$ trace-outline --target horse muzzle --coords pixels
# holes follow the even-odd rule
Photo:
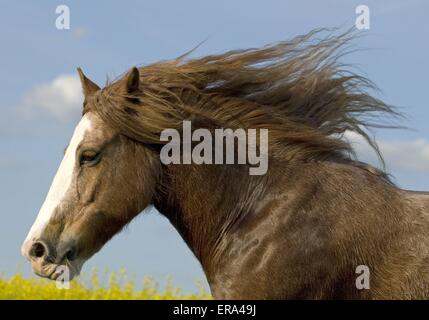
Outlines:
[[[33,272],[39,276],[51,279],[52,280],[57,280],[59,276],[63,275],[63,280],[72,280],[75,276],[79,275],[82,264],[78,258],[77,260],[77,251],[73,243],[60,243],[55,249],[53,246],[42,240],[27,240],[22,246],[21,251],[24,257],[26,257],[30,262],[32,266]]]

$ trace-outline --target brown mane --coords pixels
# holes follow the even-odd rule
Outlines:
[[[160,144],[160,132],[166,128],[181,129],[183,120],[193,120],[193,125],[235,128],[269,128],[269,154],[287,159],[348,159],[353,153],[352,146],[341,137],[347,131],[353,131],[363,136],[381,157],[376,144],[367,131],[368,127],[379,126],[373,121],[383,114],[398,115],[391,107],[367,92],[375,87],[367,78],[347,70],[347,66],[337,61],[344,55],[346,46],[354,36],[349,32],[335,36],[330,35],[321,40],[316,37],[322,30],[316,30],[288,41],[270,45],[262,48],[232,51],[219,55],[214,55],[196,59],[188,59],[188,54],[171,61],[164,61],[139,68],[140,86],[137,94],[124,93],[120,89],[120,80],[107,86],[94,97],[94,103],[88,103],[85,110],[94,109],[102,118],[125,135],[140,142],[150,144]]]

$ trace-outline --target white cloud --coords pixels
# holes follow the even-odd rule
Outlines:
[[[410,140],[411,141],[401,140],[376,140],[387,166],[390,171],[403,170],[418,172],[425,172],[429,171],[429,142],[421,138]],[[362,137],[353,132],[347,132],[344,137],[351,142],[360,160],[374,164],[377,164],[377,159],[375,153]]]
[[[72,75],[60,75],[52,81],[53,82],[36,85],[31,91],[24,95],[23,102],[23,109],[25,113],[31,115],[37,112],[42,111],[60,119],[64,119],[76,112],[81,110],[83,98],[81,86],[78,76]]]

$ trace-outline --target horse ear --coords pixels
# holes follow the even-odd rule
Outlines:
[[[124,92],[127,93],[133,93],[137,91],[138,91],[139,86],[140,82],[140,76],[138,68],[134,67],[133,67],[127,74],[122,81],[121,86]]]
[[[89,96],[100,90],[100,87],[85,76],[81,68],[77,68],[77,71],[79,75],[83,91],[84,95],[85,96]]]

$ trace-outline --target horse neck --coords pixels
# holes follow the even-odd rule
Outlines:
[[[154,203],[156,208],[170,220],[198,259],[207,273],[209,269],[220,263],[219,258],[227,235],[239,230],[240,221],[254,210],[254,206],[262,197],[270,180],[268,172],[265,176],[249,176],[248,167],[231,165],[177,165],[167,167],[160,189],[159,195]]]

